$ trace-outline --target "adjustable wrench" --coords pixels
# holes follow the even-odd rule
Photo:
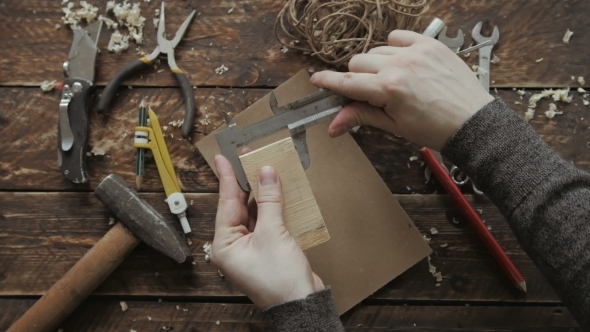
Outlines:
[[[444,44],[452,51],[455,53],[457,53],[464,42],[464,35],[461,29],[459,29],[456,37],[454,38],[449,38],[447,35],[447,26],[445,26],[438,35],[438,40]]]
[[[486,42],[487,41],[492,40],[494,44],[482,47],[479,51],[479,67],[484,70],[485,70],[485,74],[479,76],[480,81],[486,91],[489,91],[490,81],[490,64],[493,46],[498,42],[499,36],[499,30],[497,26],[493,29],[492,35],[489,37],[485,37],[481,35],[481,29],[483,24],[480,20],[472,30],[472,38],[478,43]]]

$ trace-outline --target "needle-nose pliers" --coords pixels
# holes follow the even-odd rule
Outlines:
[[[193,126],[196,110],[193,91],[188,78],[185,73],[177,66],[174,55],[174,49],[180,41],[185,33],[196,11],[195,10],[187,17],[178,30],[172,40],[166,39],[165,22],[164,3],[162,1],[160,19],[157,34],[157,46],[153,52],[149,55],[133,61],[120,70],[109,82],[105,88],[99,100],[97,107],[97,112],[102,113],[106,111],[119,85],[134,74],[152,65],[155,60],[162,55],[166,57],[170,68],[176,77],[180,85],[185,103],[185,111],[184,120],[181,129],[181,133],[184,138],[187,138]]]

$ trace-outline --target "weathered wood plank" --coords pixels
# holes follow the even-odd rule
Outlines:
[[[162,124],[168,126],[166,139],[171,156],[184,191],[191,192],[207,192],[218,191],[218,182],[214,174],[199,153],[193,143],[200,139],[223,123],[219,110],[235,115],[269,92],[264,89],[198,89],[196,93],[197,104],[200,108],[191,141],[180,139],[180,128],[172,127],[169,122],[182,119],[184,111],[180,90],[170,88],[121,90],[116,107],[104,116],[91,112],[89,146],[103,148],[107,155],[89,157],[90,182],[87,186],[74,185],[64,178],[57,167],[56,156],[58,92],[43,93],[37,88],[0,88],[0,190],[31,190],[35,191],[76,190],[91,190],[109,173],[116,172],[130,182],[134,181],[135,152],[132,146],[134,128],[137,123],[137,107],[141,96],[150,102],[159,116]],[[418,155],[418,147],[405,140],[366,126],[353,136],[393,193],[404,194],[413,192],[425,194],[444,191],[441,186],[432,183],[425,184],[424,167],[420,167],[420,161],[410,162],[409,157]],[[590,140],[590,118],[587,107],[582,105],[579,93],[574,92],[574,101],[570,104],[556,103],[565,113],[550,120],[542,114],[548,109],[548,100],[539,101],[537,115],[530,124],[559,155],[583,170],[590,171],[590,150],[587,145]],[[153,159],[147,159],[143,191],[163,191]],[[540,90],[528,90],[523,101],[513,90],[501,90],[498,94],[522,116],[526,110],[526,104],[514,105],[514,101],[527,103],[530,93]],[[202,125],[201,121],[210,121],[209,125]]]
[[[341,317],[344,326],[347,331],[365,331],[386,329],[390,331],[484,331],[488,332],[499,331],[572,332],[581,330],[567,309],[559,307],[493,306],[468,307],[464,306],[381,306],[359,305]],[[166,300],[160,303],[153,301],[140,301],[128,299],[129,310],[122,312],[118,301],[91,297],[86,301],[59,326],[64,331],[128,331],[132,329],[138,331],[161,331],[163,326],[171,327],[176,331],[270,331],[261,311],[251,304],[230,304],[179,302]],[[35,300],[0,299],[0,307],[7,308],[0,313],[0,329],[4,330],[33,304]]]
[[[396,197],[421,232],[432,239],[430,244],[435,252],[431,262],[441,271],[444,278],[439,287],[428,270],[427,261],[422,261],[374,294],[371,299],[403,301],[421,300],[531,302],[556,303],[560,302],[543,277],[519,246],[506,223],[489,201],[482,198],[468,197],[476,208],[483,210],[483,219],[492,227],[491,231],[526,279],[529,291],[525,295],[514,288],[448,198],[444,195],[397,195]],[[0,296],[40,295],[64,274],[108,230],[109,212],[91,193],[0,193]],[[213,265],[204,261],[203,243],[212,241],[214,233],[214,221],[218,198],[218,194],[187,194],[189,206],[187,213],[193,232],[189,235],[190,246],[197,265],[177,264],[143,244],[139,245],[123,263],[98,289],[95,294],[106,295],[219,297],[243,296],[229,282],[221,278]],[[162,192],[144,195],[169,220],[176,220],[169,212]],[[434,236],[429,233],[433,226],[440,232]],[[175,222],[175,226],[180,230],[180,225]],[[452,222],[455,217],[459,224]]]
[[[590,69],[586,61],[590,54],[590,48],[587,33],[590,29],[590,21],[585,14],[590,10],[590,3],[582,0],[562,2],[548,0],[526,1],[497,0],[493,1],[472,1],[447,0],[432,2],[430,11],[424,16],[423,27],[435,16],[441,17],[449,25],[462,28],[469,44],[471,28],[479,21],[490,21],[500,27],[500,40],[495,53],[503,60],[492,68],[492,86],[501,87],[525,86],[532,87],[549,87],[574,85],[569,76],[590,75]],[[243,2],[193,0],[181,2],[169,1],[166,5],[166,18],[169,34],[173,33],[193,8],[202,14],[196,16],[178,47],[176,55],[179,65],[189,73],[191,84],[213,86],[277,86],[303,68],[313,67],[317,69],[328,67],[318,60],[293,50],[283,54],[273,32],[274,19],[284,2],[268,0],[255,0]],[[67,57],[73,35],[66,26],[57,31],[54,24],[61,23],[61,2],[37,0],[25,1],[11,0],[3,2],[0,8],[0,40],[4,41],[0,47],[0,85],[39,85],[43,80],[62,79],[62,63]],[[96,83],[103,85],[126,63],[137,57],[134,45],[121,54],[110,54],[106,49],[110,34],[105,28],[98,45],[103,52],[98,56]],[[159,73],[162,65],[124,83],[146,86],[168,86],[177,84],[172,74],[166,71]],[[152,23],[155,8],[159,8],[159,2],[153,1],[141,5],[143,15],[147,18],[142,49],[148,53],[156,46],[155,30]],[[567,27],[575,32],[569,45],[563,44],[562,39]],[[222,76],[213,71],[223,63],[230,70]],[[106,0],[92,0],[103,15]],[[540,64],[534,61],[540,58],[544,59]],[[476,61],[473,53],[469,62]]]

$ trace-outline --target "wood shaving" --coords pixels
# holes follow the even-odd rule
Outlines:
[[[544,58],[540,58],[538,59],[534,62],[539,63],[544,60],[542,59]]]
[[[586,94],[586,90],[581,87],[580,86],[577,90],[578,92],[582,94]]]
[[[213,245],[208,242],[206,242],[202,247],[205,254],[205,260],[206,262],[210,262],[210,257],[212,246]]]
[[[494,54],[493,55],[492,60],[490,62],[493,64],[499,63],[500,62],[500,58],[498,57]]]
[[[455,219],[455,216],[454,218],[453,216],[452,221],[454,224],[459,224],[460,222],[460,221]]]
[[[112,216],[111,218],[110,216],[108,225],[111,226],[115,224],[115,220]]]
[[[130,329],[130,332],[138,332],[136,330],[132,329]]]
[[[79,24],[83,21],[90,23],[94,22],[97,18],[98,14],[98,7],[93,6],[87,3],[87,1],[79,1],[81,8],[76,10],[72,10],[75,4],[72,2],[62,2],[62,5],[66,5],[61,9],[64,15],[61,19],[65,25],[69,25],[72,30],[80,27]]]
[[[442,282],[443,279],[442,274],[441,272],[438,272],[434,274],[434,278],[435,277],[437,282]]]
[[[516,92],[520,97],[521,95],[521,97],[525,95],[525,93],[524,89],[520,90],[516,90]]]
[[[184,308],[183,307],[182,311],[187,312],[188,312],[188,309]]]
[[[120,304],[122,310],[124,313],[127,309],[128,311],[128,306],[125,301],[121,301]]]
[[[569,44],[570,38],[572,37],[573,33],[573,32],[568,29],[567,30],[563,38],[563,43],[565,44]]]
[[[58,30],[62,27],[61,26],[60,24],[55,24],[55,26],[54,26],[56,30]]]
[[[433,226],[430,230],[431,234],[434,235],[438,234],[438,230],[434,227]]]
[[[281,52],[283,53],[287,53],[289,50],[289,48],[285,46],[282,46],[280,49]]]
[[[533,109],[537,106],[537,102],[542,99],[550,96],[556,101],[561,101],[569,103],[571,102],[573,97],[569,95],[569,88],[564,89],[559,89],[555,90],[551,89],[545,90],[538,94],[533,94],[529,99],[529,108],[533,108]]]
[[[49,81],[45,80],[47,81],[43,81],[40,86],[41,90],[45,92],[48,92],[54,89],[57,84],[57,80]]]
[[[179,305],[176,305],[176,310],[180,310],[180,309]]]
[[[523,103],[519,102],[521,101],[514,101],[514,104],[518,105]]]
[[[557,105],[556,107],[554,103],[549,103],[549,111],[548,109],[545,113],[545,116],[549,119],[553,119],[556,115],[561,114],[563,114],[563,112],[557,110]]]
[[[220,278],[224,278],[224,277],[223,273],[219,270],[218,269],[218,273],[220,277]]]
[[[585,83],[584,77],[580,76],[579,76],[577,80],[580,85],[584,85]]]
[[[411,188],[408,186],[406,186],[406,189],[409,191],[411,191]]]
[[[220,321],[218,319],[215,324],[218,325],[220,325]]]
[[[481,67],[477,65],[473,65],[472,68],[472,69],[478,77],[479,76],[483,76],[487,74],[488,72],[488,71]]]
[[[585,99],[582,100],[583,105],[588,106],[590,103],[590,101],[589,101]]]
[[[115,4],[112,11],[120,24],[118,25],[127,27],[129,34],[129,39],[136,42],[138,44],[143,44],[143,28],[145,24],[146,18],[141,16],[141,11],[139,2],[132,5],[126,0],[125,0],[119,4]]]
[[[429,271],[434,277],[437,272],[436,271],[437,268],[431,263],[431,258],[429,254],[427,257],[427,259]]]
[[[416,156],[412,156],[408,159],[411,161],[415,161],[418,160],[418,157]]]
[[[105,155],[105,151],[102,149],[98,147],[93,147],[91,151],[90,150],[91,154],[96,155]]]
[[[159,18],[153,18],[153,23],[154,27],[156,27],[157,29],[160,20]]]
[[[308,70],[309,73],[314,73],[315,72],[315,68],[313,67],[309,67]]]
[[[431,238],[427,237],[429,236],[423,235],[424,240],[428,243],[431,241]]]
[[[215,69],[215,73],[219,75],[221,75],[228,71],[229,69],[225,66],[222,64],[221,66]]]
[[[487,226],[488,231],[489,230],[492,230],[492,227],[491,226]]]
[[[233,12],[236,6],[235,2],[232,7],[229,9],[227,13],[229,14]]]
[[[448,243],[444,243],[439,246],[442,248],[444,248],[448,246]]]
[[[118,53],[129,48],[129,35],[125,35],[121,34],[118,30],[115,30],[111,35],[107,48],[107,50],[114,53]]]
[[[162,326],[162,330],[165,331],[172,331],[173,329],[173,327],[169,326]]]
[[[148,321],[150,321],[151,323],[152,320],[151,316],[147,316]]]

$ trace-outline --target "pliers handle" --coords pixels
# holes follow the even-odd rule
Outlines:
[[[108,83],[103,91],[96,108],[98,113],[102,114],[106,111],[118,88],[122,82],[128,79],[135,74],[151,66],[154,62],[148,57],[144,56],[142,58],[135,60],[128,64],[115,74],[115,75]],[[180,85],[185,103],[185,111],[184,120],[181,129],[181,133],[184,138],[187,138],[192,128],[195,119],[196,107],[193,91],[187,76],[179,67],[171,68]]]

